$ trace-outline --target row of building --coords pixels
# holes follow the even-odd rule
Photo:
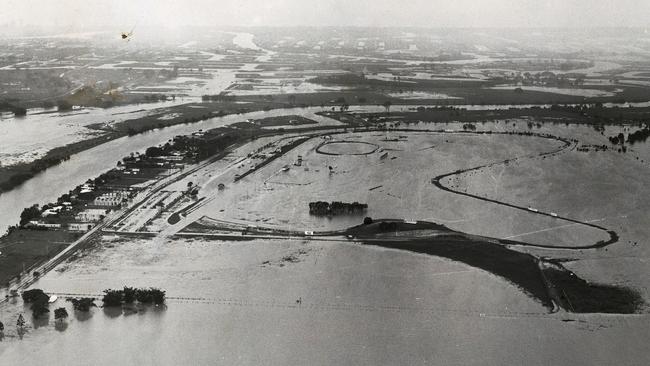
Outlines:
[[[89,208],[78,213],[75,217],[75,222],[71,222],[66,224],[56,223],[49,223],[39,220],[33,220],[29,222],[28,227],[36,229],[50,230],[51,229],[59,229],[65,227],[70,231],[79,232],[85,232],[90,230],[98,222],[105,218],[111,210],[107,208]]]

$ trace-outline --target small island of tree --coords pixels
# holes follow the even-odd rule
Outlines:
[[[66,300],[72,302],[74,309],[74,310],[79,311],[86,312],[90,311],[91,306],[92,307],[97,307],[94,303],[94,299],[92,298],[69,298]]]
[[[356,202],[351,203],[337,202],[336,201],[331,203],[322,201],[315,202],[309,202],[309,211],[311,215],[320,216],[333,216],[349,214],[355,214],[365,212],[367,209],[368,205]]]
[[[55,309],[54,314],[55,319],[61,321],[66,318],[68,317],[68,313],[66,309],[63,307]]]
[[[40,289],[33,289],[22,292],[22,298],[25,303],[31,303],[31,308],[33,317],[37,318],[49,312],[48,306],[49,304],[49,296]]]
[[[123,289],[119,290],[110,289],[104,290],[104,295],[102,301],[105,307],[114,307],[132,303],[136,301],[143,304],[148,304],[152,303],[157,305],[161,305],[165,303],[165,291],[156,288],[142,289],[138,288],[124,287]]]

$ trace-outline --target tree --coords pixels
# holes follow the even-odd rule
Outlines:
[[[365,225],[369,225],[373,223],[373,221],[371,217],[365,217],[363,223]]]
[[[75,310],[79,311],[88,312],[90,309],[90,307],[95,307],[94,300],[93,298],[72,298],[67,301],[71,301]]]
[[[49,311],[48,306],[49,304],[47,300],[40,299],[32,304],[30,308],[32,311],[32,315],[34,318],[38,318],[45,314],[50,312]]]
[[[61,100],[57,102],[57,106],[59,111],[67,111],[72,110],[73,106],[72,104],[67,101],[63,100]]]
[[[3,332],[4,330],[4,325],[0,320],[0,332]]]
[[[146,149],[145,154],[146,156],[151,158],[160,156],[164,154],[163,150],[159,147],[153,146]]]
[[[382,104],[385,109],[386,109],[388,115],[390,112],[390,107],[392,106],[392,102],[389,100],[386,101]]]
[[[23,291],[21,295],[22,298],[25,303],[46,302],[49,300],[49,295],[45,294],[43,290],[39,289],[31,289],[29,290]]]
[[[24,318],[22,314],[20,314],[17,320],[17,327],[19,328],[23,328],[25,326],[25,322]]]
[[[134,302],[137,290],[137,289],[130,287],[126,287],[126,285],[123,289],[123,299],[126,304],[130,304]]]
[[[36,204],[30,207],[26,208],[25,208],[21,214],[20,222],[20,226],[24,226],[32,220],[40,217],[41,213],[38,205]]]
[[[104,290],[104,295],[102,299],[102,301],[104,305],[104,307],[119,306],[121,305],[122,301],[123,291],[119,290],[112,290],[108,289],[110,290]]]
[[[63,307],[55,309],[54,314],[56,320],[62,320],[68,317],[68,313],[66,309]]]
[[[23,107],[16,107],[15,105],[12,109],[12,110],[16,117],[17,116],[25,116],[27,113],[27,109]]]

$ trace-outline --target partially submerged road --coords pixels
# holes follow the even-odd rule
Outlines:
[[[570,249],[574,250],[585,249],[593,249],[602,248],[618,242],[619,237],[617,233],[602,226],[593,223],[593,221],[583,221],[549,212],[540,211],[536,209],[485,197],[474,194],[453,189],[443,184],[442,180],[446,178],[499,165],[506,165],[514,161],[549,156],[566,152],[576,146],[570,141],[561,137],[540,135],[532,135],[534,136],[556,140],[565,143],[561,147],[553,151],[513,158],[447,173],[439,175],[431,179],[431,183],[441,190],[455,194],[460,195],[495,204],[523,211],[529,214],[545,216],[579,225],[597,229],[607,233],[610,238],[606,241],[599,241],[593,244],[577,246],[575,245],[548,245],[527,243],[504,240],[502,242],[518,245],[549,249]],[[473,134],[487,134],[480,132],[470,132]],[[495,134],[493,131],[489,134]]]

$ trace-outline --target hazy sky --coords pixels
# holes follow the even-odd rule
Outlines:
[[[191,24],[202,25],[283,25],[323,25],[461,27],[541,27],[650,26],[650,0],[412,0],[100,0],[0,0],[0,24],[49,25],[59,25],[80,29],[102,26],[129,27],[130,24],[179,26]]]

